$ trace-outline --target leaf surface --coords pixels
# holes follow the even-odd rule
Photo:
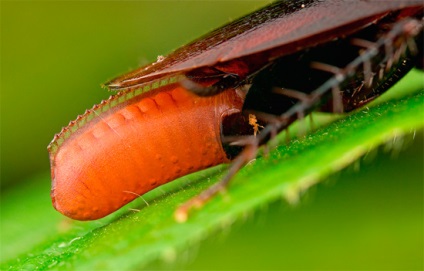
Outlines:
[[[33,269],[43,270],[58,269],[92,270],[97,269],[125,270],[139,268],[159,260],[172,261],[186,250],[219,231],[253,214],[259,209],[283,198],[291,203],[297,202],[302,193],[312,186],[344,168],[384,143],[393,152],[402,149],[402,137],[424,128],[424,106],[423,73],[415,71],[388,93],[369,107],[344,116],[315,115],[314,124],[320,128],[304,137],[296,137],[296,128],[292,129],[291,143],[285,145],[285,134],[279,136],[281,144],[266,156],[261,156],[250,163],[238,173],[225,194],[217,196],[201,209],[192,213],[187,222],[181,224],[174,221],[173,212],[181,204],[219,180],[225,173],[225,164],[184,177],[150,192],[117,212],[101,220],[89,222],[78,222],[69,220],[56,213],[51,206],[49,195],[49,174],[37,176],[20,186],[6,191],[1,196],[2,269],[18,270]]]

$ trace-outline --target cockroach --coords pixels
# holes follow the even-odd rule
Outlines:
[[[257,150],[294,121],[302,118],[314,110],[330,112],[347,112],[362,106],[385,91],[414,66],[423,67],[423,4],[421,0],[398,0],[394,1],[368,0],[347,1],[337,0],[291,0],[277,2],[219,28],[153,63],[108,82],[106,88],[121,91],[88,110],[56,135],[48,148],[50,154],[52,183],[51,195],[54,207],[66,216],[80,220],[92,220],[106,216],[146,192],[186,174],[221,163],[231,162],[227,175],[222,180],[180,207],[176,212],[176,219],[183,222],[191,208],[202,204],[225,187],[237,171],[257,155]]]

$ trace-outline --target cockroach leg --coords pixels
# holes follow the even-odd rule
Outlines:
[[[305,119],[305,112],[303,110],[299,110],[297,113],[297,119],[299,122],[298,137],[300,138],[305,136],[307,132],[307,125]]]
[[[272,88],[272,92],[276,93],[292,98],[302,101],[306,101],[310,100],[310,96],[302,92],[290,89],[277,87]]]
[[[315,125],[313,117],[313,114],[309,114],[310,126],[310,130],[313,131],[315,130]]]
[[[385,73],[397,62],[411,45],[405,43],[416,34],[406,30],[406,24],[411,23],[408,28],[413,28],[414,22],[401,22],[394,25],[392,29],[375,42],[370,42],[357,39],[354,43],[367,47],[362,53],[342,68],[319,62],[310,62],[310,67],[333,74],[330,78],[308,94],[295,90],[280,88],[273,89],[273,91],[297,100],[299,101],[279,116],[264,112],[254,112],[255,120],[263,120],[268,124],[255,136],[229,138],[224,141],[230,141],[231,145],[244,146],[243,150],[235,158],[229,168],[228,172],[222,180],[178,208],[175,214],[176,221],[185,222],[191,209],[200,207],[219,192],[224,191],[231,179],[243,166],[256,157],[259,147],[265,144],[279,132],[285,130],[289,139],[288,126],[294,121],[299,119],[303,120],[313,109],[321,105],[324,97],[331,93],[333,100],[333,111],[340,113],[344,111],[341,89],[351,78],[363,72],[364,79],[350,95],[355,96],[359,95],[364,87],[374,85],[373,79],[372,60],[377,59],[378,79],[384,79]],[[360,100],[353,99],[351,107],[356,108],[369,102],[377,96],[376,92],[372,97],[365,96]],[[195,82],[184,81],[191,85],[184,85],[190,89],[200,88]],[[422,23],[415,21],[418,29],[422,30]],[[201,85],[201,92],[205,94],[205,88]],[[383,61],[375,57],[382,55]],[[207,91],[217,91],[213,87]],[[248,109],[243,113],[250,113]]]
[[[419,34],[423,29],[423,23],[422,19],[421,22],[415,19],[409,19],[405,25],[404,26],[404,31],[407,33],[406,37],[406,41],[408,45],[412,55],[414,55],[418,54],[419,49],[418,51],[417,45],[413,37],[418,36]]]
[[[278,133],[275,126],[273,125],[271,125],[269,130],[270,138],[269,143],[265,145],[264,152],[264,156],[265,154],[267,155],[269,151],[270,150],[275,148],[276,146],[277,148],[278,143],[275,139]],[[287,129],[288,131],[288,126]]]
[[[417,45],[414,39],[410,37],[406,40],[407,46],[412,55],[414,55],[418,54],[418,50]]]
[[[237,74],[228,73],[226,74],[221,74],[210,76],[204,76],[201,80],[214,79],[215,81],[211,86],[209,81],[206,85],[196,82],[197,78],[186,77],[182,79],[179,83],[185,88],[189,90],[199,96],[212,96],[220,93],[230,88],[237,88],[240,84],[240,80]]]
[[[217,193],[225,191],[225,189],[235,174],[245,165],[252,159],[256,158],[258,148],[258,144],[251,144],[246,146],[242,152],[234,159],[230,166],[227,173],[223,179],[210,187],[197,196],[191,199],[182,205],[175,211],[174,216],[177,222],[181,223],[186,221],[188,217],[190,211],[193,209],[202,207],[207,201],[214,197]]]
[[[344,73],[343,70],[338,67],[324,63],[320,62],[316,62],[314,61],[310,63],[311,68],[312,68],[323,71],[335,74],[335,75],[339,74],[343,74]]]
[[[334,75],[334,79],[337,81],[341,82],[346,77],[345,72],[346,74],[346,71],[337,67],[323,63],[317,62],[312,62],[310,67],[320,70],[335,74]],[[331,88],[332,93],[333,111],[335,113],[342,113],[344,112],[342,96],[342,92],[341,91],[338,83],[335,83]]]
[[[391,68],[393,64],[393,50],[392,43],[388,42],[384,44],[385,48],[385,54],[387,58],[386,66],[385,68],[385,72],[388,72]]]
[[[215,85],[210,86],[206,87],[191,80],[187,78],[183,78],[180,82],[181,86],[200,96],[211,96],[217,94],[222,91]]]
[[[385,66],[383,63],[380,63],[379,67],[378,76],[378,80],[382,80],[384,76]],[[358,87],[357,89],[359,89]],[[355,90],[356,92],[356,89]]]
[[[333,106],[333,111],[334,113],[338,113],[340,114],[344,112],[342,97],[342,93],[340,89],[339,85],[335,85],[332,89],[332,93],[333,99],[332,98]]]
[[[376,48],[377,46],[375,42],[369,41],[364,39],[356,38],[352,38],[350,41],[351,44],[356,46],[361,47],[368,49],[371,48]]]
[[[223,139],[223,143],[227,143],[232,146],[245,146],[257,144],[256,141],[256,137],[254,136],[234,136],[232,137],[224,137]]]
[[[364,67],[364,72],[363,70],[364,78],[364,82],[367,88],[369,88],[371,87],[373,82],[374,74],[371,70],[371,62],[369,60],[365,60],[363,65]]]
[[[398,23],[393,26],[392,30],[388,33],[386,37],[383,41],[384,43],[385,53],[388,58],[386,66],[386,71],[389,71],[394,63],[400,60],[401,55],[405,53],[407,48],[409,48],[411,54],[413,55],[417,54],[416,46],[413,37],[417,36],[420,31],[422,31],[423,24],[417,20],[413,19],[408,19]],[[400,39],[400,46],[396,51],[394,48],[395,41]]]
[[[369,88],[372,86],[373,80],[375,74],[372,71],[370,58],[364,57],[363,62],[363,66],[364,82],[366,87]],[[351,44],[358,46],[364,47],[365,48],[369,51],[370,50],[374,50],[375,54],[377,54],[377,45],[373,42],[372,42],[365,40],[356,38],[351,40]]]
[[[402,42],[399,48],[395,51],[394,58],[394,62],[396,63],[400,61],[401,57],[405,55],[406,54],[407,46],[405,42]]]

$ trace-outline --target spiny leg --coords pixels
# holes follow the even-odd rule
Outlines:
[[[197,196],[191,199],[179,207],[174,214],[176,221],[181,222],[185,222],[191,209],[195,208],[199,208],[205,204],[209,200],[214,197],[218,193],[224,191],[230,181],[236,173],[252,159],[256,158],[258,146],[257,144],[251,144],[246,146],[242,152],[234,159],[230,166],[227,173],[222,180],[215,184],[210,187]]]
[[[274,87],[272,92],[276,93],[292,98],[296,99],[307,104],[311,102],[311,96],[303,92],[291,89]],[[305,113],[300,111],[299,111],[296,116],[299,121],[298,137],[301,137],[306,135],[307,131],[307,125],[305,119]]]
[[[334,84],[331,88],[332,94],[332,98],[333,106],[332,104],[333,113],[343,113],[344,111],[342,93],[340,89],[340,85],[338,84]],[[334,78],[339,78],[341,82],[345,77],[343,70],[337,67],[323,63],[317,62],[311,62],[311,68],[315,69],[320,70],[334,74]]]
[[[310,113],[311,110],[322,102],[322,97],[331,91],[333,98],[333,111],[343,111],[343,103],[341,102],[340,85],[354,74],[359,71],[361,65],[364,73],[364,83],[373,83],[370,77],[373,73],[369,68],[368,64],[378,53],[379,49],[384,48],[386,59],[387,62],[380,62],[379,79],[384,77],[380,75],[384,63],[387,71],[398,61],[396,53],[401,56],[408,46],[411,52],[415,46],[412,37],[418,35],[407,29],[408,28],[418,29],[420,32],[423,24],[413,19],[412,21],[398,23],[388,34],[373,44],[374,48],[369,48],[345,67],[343,69],[323,63],[312,63],[312,67],[333,73],[332,77],[309,94],[305,96],[297,91],[292,92],[288,91],[282,91],[287,95],[302,97],[295,105],[279,116],[270,115],[264,112],[256,113],[256,116],[260,119],[265,116],[272,121],[261,132],[253,141],[236,140],[234,144],[247,146],[243,150],[233,161],[229,168],[228,172],[222,180],[178,208],[175,213],[175,217],[178,222],[185,222],[191,209],[200,207],[206,202],[219,192],[224,191],[233,176],[245,165],[251,160],[255,158],[259,147],[264,144],[275,134],[286,129],[296,119]],[[409,43],[407,45],[399,48],[394,48],[394,40],[399,38]],[[362,90],[358,88],[358,93]],[[362,102],[368,102],[368,99]]]

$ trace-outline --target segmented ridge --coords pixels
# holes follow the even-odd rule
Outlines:
[[[83,114],[77,116],[76,120],[70,121],[66,127],[63,127],[61,131],[55,135],[53,139],[50,143],[47,148],[50,154],[55,154],[60,146],[74,133],[92,120],[97,116],[137,96],[170,84],[175,83],[181,80],[181,75],[177,75],[169,77],[163,78],[158,79],[143,85],[136,88],[128,89],[121,91],[111,96],[107,100],[103,100],[98,104],[94,105],[91,109],[86,110]]]

